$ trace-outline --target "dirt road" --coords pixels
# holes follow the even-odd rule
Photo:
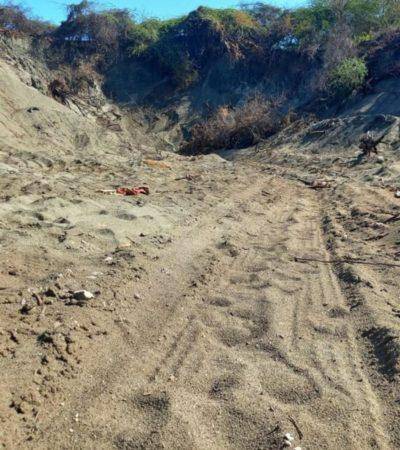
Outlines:
[[[3,338],[13,340],[9,356],[3,346],[2,372],[7,374],[2,383],[5,401],[2,411],[4,445],[8,448],[62,448],[275,449],[283,446],[285,433],[291,433],[295,439],[292,445],[307,449],[387,449],[396,448],[398,436],[395,405],[385,389],[380,389],[371,373],[377,371],[367,365],[373,360],[360,336],[359,326],[349,307],[348,293],[332,265],[315,262],[297,263],[294,257],[313,256],[329,260],[322,219],[327,211],[320,195],[299,184],[262,172],[253,164],[206,175],[204,167],[202,182],[181,181],[176,191],[174,208],[181,207],[181,216],[162,238],[132,245],[135,256],[124,251],[113,255],[118,263],[109,270],[102,259],[77,252],[67,261],[51,251],[47,260],[36,266],[37,280],[41,280],[51,264],[53,271],[66,271],[65,265],[72,262],[74,283],[81,286],[96,267],[103,274],[97,282],[100,298],[83,307],[50,304],[45,315],[36,309],[9,333],[5,310],[10,314],[9,290],[0,291],[3,301]],[[12,260],[18,271],[23,272],[26,259],[18,263],[14,256]]]
[[[374,159],[358,163],[357,150],[338,138],[359,132],[366,124],[364,115],[333,123],[330,133],[315,135],[314,128],[289,131],[262,147],[235,152],[234,162],[215,155],[186,158],[166,151],[165,142],[128,117],[120,119],[122,128],[106,126],[105,118],[115,121],[119,117],[95,107],[83,110],[63,106],[29,85],[30,73],[1,58],[0,69],[0,447],[8,449],[282,449],[286,432],[294,436],[293,449],[400,449],[400,316],[398,267],[373,263],[400,264],[400,201],[390,189],[399,173],[397,150],[387,151],[381,163]],[[114,194],[118,187],[144,186],[150,188],[150,196],[125,197]],[[321,192],[312,191],[301,181],[322,177],[332,180],[332,187]],[[325,261],[353,258],[369,261],[370,265],[300,261],[296,257]],[[94,295],[90,300],[77,300],[74,293],[83,289]],[[398,122],[392,119],[391,132],[397,140]]]

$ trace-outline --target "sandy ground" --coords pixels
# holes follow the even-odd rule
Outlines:
[[[304,449],[394,449],[400,447],[399,408],[399,243],[400,203],[389,190],[342,178],[329,189],[315,192],[296,177],[305,167],[292,171],[251,157],[230,161],[216,155],[183,158],[134,143],[136,154],[121,137],[106,133],[101,137],[95,125],[18,83],[6,67],[1,67],[0,118],[3,124],[0,152],[0,246],[0,442],[4,448],[64,449],[278,449],[284,447],[284,435],[289,432],[295,439],[290,445]],[[101,192],[118,186],[149,186],[150,196],[126,197]],[[70,293],[83,289],[95,294],[92,299],[77,302]],[[18,92],[11,103],[5,95],[10,87]],[[17,110],[20,115],[9,127],[7,118]],[[375,264],[346,263],[350,257]],[[40,110],[27,113],[26,108],[40,103]],[[51,117],[60,123],[42,122],[55,109]],[[145,158],[162,159],[162,163],[146,163]]]

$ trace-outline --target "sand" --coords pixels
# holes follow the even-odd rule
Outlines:
[[[0,252],[0,441],[4,448],[155,449],[282,449],[286,432],[294,436],[293,446],[305,449],[394,449],[400,446],[399,411],[399,267],[345,263],[348,258],[399,264],[399,201],[384,183],[367,183],[363,177],[381,168],[374,159],[352,170],[347,163],[357,155],[357,149],[342,148],[341,161],[332,162],[332,153],[296,153],[284,142],[280,154],[256,151],[185,158],[161,150],[140,131],[135,142],[104,128],[24,85],[6,63],[0,63]],[[150,196],[126,197],[104,192],[119,186],[149,186]],[[311,190],[304,180],[336,177],[330,189]],[[72,292],[85,289],[95,297],[81,303],[70,297]],[[387,154],[390,177],[395,177],[395,156]],[[333,264],[299,259],[340,260]],[[30,106],[38,106],[40,111],[26,112]],[[148,159],[163,161],[159,164],[146,164]]]

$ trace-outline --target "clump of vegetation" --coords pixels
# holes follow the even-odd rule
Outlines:
[[[129,38],[131,56],[138,57],[142,56],[163,37],[170,31],[181,23],[183,19],[179,18],[177,19],[164,20],[154,19],[149,19],[137,24],[130,31]]]
[[[345,98],[362,87],[365,81],[368,71],[366,64],[362,59],[355,57],[343,60],[330,74],[329,85],[330,92],[337,98]]]
[[[230,33],[244,32],[250,30],[257,28],[259,25],[247,11],[230,8],[224,9],[216,9],[204,7],[200,7],[197,11],[199,18],[206,20],[212,21],[215,27],[221,27],[225,32]]]
[[[258,26],[255,20],[246,12],[234,9],[226,9],[218,10],[201,7],[187,16],[168,21],[148,20],[136,25],[130,35],[131,55],[142,59],[157,67],[159,71],[168,76],[180,88],[189,86],[199,79],[203,70],[213,58],[228,55],[234,59],[238,59],[244,54],[243,49],[251,39],[251,34],[255,32]],[[249,47],[254,47],[254,43],[250,43]]]
[[[8,2],[0,2],[0,31],[11,34],[19,33],[36,36],[39,35],[49,34],[54,28],[50,23],[36,19],[31,18],[27,9],[22,6],[22,5],[7,1]]]
[[[280,102],[268,100],[259,94],[253,97],[248,99],[244,104],[232,109],[228,107],[220,107],[216,112],[207,119],[193,126],[189,140],[182,145],[181,150],[183,154],[192,154],[207,153],[221,149],[231,149],[244,148],[252,146],[269,137],[275,133],[280,129],[282,122],[279,112]]]
[[[68,12],[67,19],[57,28],[53,34],[56,46],[64,51],[69,60],[92,54],[100,55],[106,60],[114,61],[118,59],[124,51],[128,41],[128,37],[134,25],[132,15],[130,11],[126,9],[111,9],[102,11],[98,11],[95,5],[88,0],[84,0],[80,3],[76,4],[72,4],[67,7]]]

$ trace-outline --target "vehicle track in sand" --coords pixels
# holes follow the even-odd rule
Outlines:
[[[296,436],[296,444],[306,449],[388,449],[393,448],[386,433],[381,404],[365,372],[346,298],[331,267],[320,263],[297,263],[294,256],[313,255],[328,258],[321,227],[321,205],[315,193],[281,179],[258,174],[252,181],[243,175],[228,199],[223,197],[212,207],[204,210],[197,223],[181,230],[181,234],[150,268],[146,278],[148,301],[120,322],[123,340],[110,343],[108,362],[100,361],[92,367],[92,379],[77,387],[60,414],[42,426],[41,437],[32,445],[36,448],[88,448],[249,449],[280,448],[285,431]],[[70,428],[77,414],[80,420]]]

